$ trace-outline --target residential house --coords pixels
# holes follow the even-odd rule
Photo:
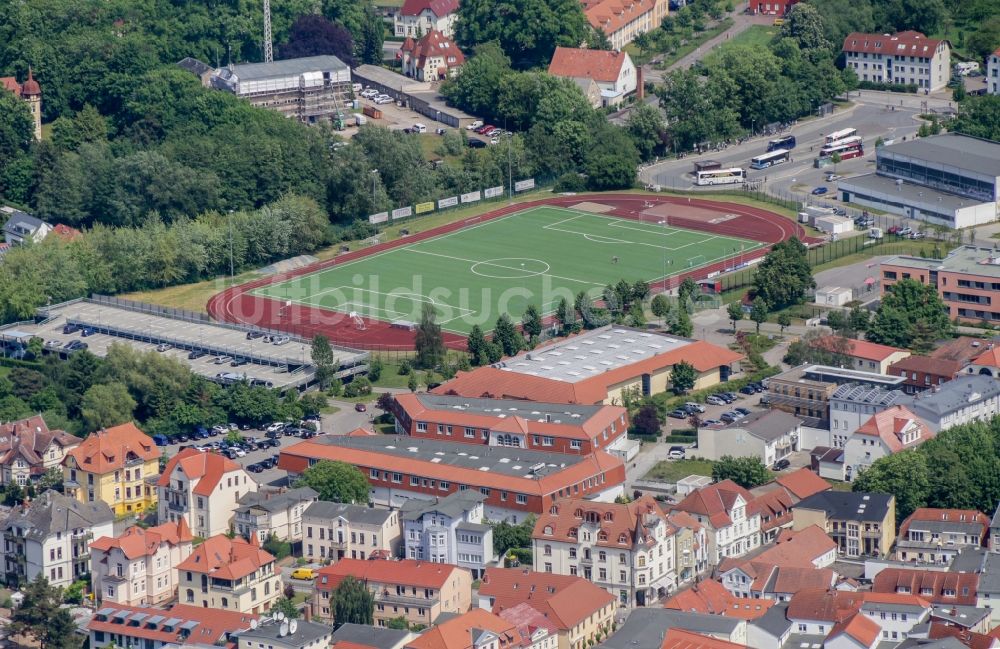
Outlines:
[[[890,366],[887,373],[904,377],[905,381],[901,387],[906,394],[915,394],[941,385],[959,376],[965,366],[962,362],[945,358],[936,358],[932,356],[912,355]]]
[[[415,637],[413,633],[408,630],[393,629],[385,627],[374,626],[351,623],[346,623],[339,626],[332,634],[332,649],[402,649],[406,642]]]
[[[968,375],[944,384],[932,390],[925,391],[909,397],[909,401],[906,405],[936,433],[954,426],[975,421],[985,421],[1000,413],[1000,382],[989,376],[979,375]]]
[[[85,503],[49,490],[30,502],[14,507],[0,526],[3,537],[3,559],[5,583],[12,588],[34,580],[40,576],[46,578],[51,586],[66,587],[90,572],[90,546],[93,539],[113,534],[114,514],[107,504],[99,501]]]
[[[613,50],[622,50],[639,35],[657,29],[668,12],[670,4],[665,0],[583,0],[584,15],[592,27],[603,32],[608,38]]]
[[[389,620],[402,617],[410,624],[420,624],[428,627],[436,623],[442,614],[463,614],[471,608],[472,579],[470,572],[454,565],[404,559],[397,561],[349,559],[345,558],[318,571],[314,586],[314,610],[318,616],[328,619],[333,617],[331,595],[344,578],[350,576],[364,583],[374,595],[375,603],[374,619],[376,625],[384,627]]]
[[[850,368],[862,371],[883,374],[887,374],[888,368],[894,363],[910,356],[910,351],[862,340],[851,339],[831,335],[817,339],[815,345],[844,357],[850,361]]]
[[[723,587],[734,596],[785,601],[802,588],[829,588],[836,583],[836,574],[828,568],[836,561],[837,544],[817,526],[811,526],[799,532],[785,531],[776,540],[776,544],[750,559],[727,559],[718,567]]]
[[[992,609],[966,606],[944,605],[932,605],[930,620],[932,624],[939,624],[979,633],[988,633],[993,626],[991,618]]]
[[[677,628],[669,628],[664,634],[661,649],[743,649],[745,646]]]
[[[893,593],[865,593],[860,613],[878,626],[880,640],[896,642],[907,639],[913,633],[915,628],[924,627],[917,632],[924,632],[930,621],[932,606],[928,601],[916,595]]]
[[[625,620],[611,636],[597,646],[601,649],[630,649],[667,646],[664,641],[667,634],[682,631],[699,637],[703,636],[718,641],[737,644],[742,649],[747,643],[747,621],[738,617],[725,616],[660,608],[646,607],[633,609]],[[681,644],[670,644],[671,648],[693,646]]]
[[[401,9],[394,18],[394,33],[398,37],[420,38],[433,30],[449,38],[454,37],[454,25],[457,19],[459,0],[405,0]]]
[[[765,15],[785,16],[799,0],[755,0],[750,4],[755,13]]]
[[[1000,378],[1000,348],[993,343],[989,343],[986,349],[975,358],[966,369],[968,373],[985,375]]]
[[[797,503],[803,499],[823,491],[831,490],[831,484],[820,477],[808,467],[803,467],[793,471],[776,476],[774,482],[782,487],[790,497],[793,503]]]
[[[794,633],[825,636],[831,633],[835,626],[854,616],[860,609],[863,602],[863,594],[837,590],[829,588],[805,588],[796,592],[788,602],[787,618],[792,624]]]
[[[898,452],[915,448],[933,437],[935,433],[905,405],[895,405],[871,416],[869,420],[851,434],[844,448],[844,479],[850,481],[879,459]]]
[[[428,500],[412,499],[404,502],[399,514],[402,522],[406,558],[453,564],[470,570],[475,578],[479,579],[487,566],[498,561],[493,545],[493,532],[491,527],[483,522],[485,495],[467,490]]]
[[[41,120],[42,112],[42,93],[39,83],[34,79],[32,70],[29,66],[27,78],[23,84],[19,83],[15,77],[0,77],[0,89],[4,89],[12,93],[18,98],[26,102],[32,118],[33,126],[33,136],[36,141],[42,140]]]
[[[548,513],[538,517],[532,535],[533,566],[539,570],[560,575],[581,576],[618,597],[622,606],[647,606],[675,590],[677,585],[674,538],[676,532],[655,500],[648,495],[626,504],[607,503],[570,499],[553,504]]]
[[[986,515],[976,510],[918,508],[901,523],[896,544],[896,559],[901,561],[925,563],[950,564],[961,548],[979,548],[984,546],[987,538],[990,521]]]
[[[971,585],[976,596],[971,605],[988,608],[991,613],[991,625],[1000,624],[1000,555],[991,552],[985,557],[980,574],[962,575],[964,583],[955,584],[952,580],[947,585],[949,594],[955,593],[950,602],[944,601],[933,603],[969,605],[968,596],[962,597],[956,602],[956,597],[964,592]]]
[[[987,58],[986,73],[987,94],[1000,95],[1000,48],[998,48]]]
[[[302,524],[304,531],[302,554],[311,561],[322,560],[336,561],[347,558],[363,560],[374,557],[399,557],[402,551],[400,513],[396,510],[378,509],[357,505],[318,501],[307,506],[302,516]]]
[[[67,452],[79,446],[82,440],[61,430],[50,430],[40,414],[25,419],[0,424],[0,485],[16,484],[23,487],[43,476],[47,471],[56,470],[62,473],[61,466]]]
[[[872,593],[894,593],[908,595],[916,595],[933,604],[946,605],[983,606],[977,603],[977,591],[980,576],[975,573],[957,573],[934,570],[887,567],[879,572],[872,581]]]
[[[455,74],[465,61],[464,55],[452,39],[439,31],[432,29],[416,40],[408,36],[404,41],[400,49],[400,56],[403,74],[418,80],[427,82],[445,79]]]
[[[473,609],[467,612],[443,621],[405,644],[405,649],[519,649],[524,646],[518,640],[515,624],[483,609]]]
[[[837,542],[839,554],[846,557],[877,556],[884,557],[889,553],[896,538],[895,496],[885,494],[858,492],[824,491],[813,495],[797,503],[793,509],[793,530],[799,531],[811,525],[817,525]]]
[[[839,386],[852,383],[893,389],[905,381],[902,377],[822,365],[803,364],[768,379],[768,398],[772,407],[791,413],[804,421],[805,426],[830,430],[831,406],[830,399]],[[829,445],[829,441],[803,440],[801,446],[806,449],[816,445]]]
[[[272,534],[279,540],[295,543],[303,540],[302,521],[303,514],[309,505],[318,499],[318,493],[309,487],[302,487],[281,491],[266,490],[260,491],[249,491],[240,497],[235,512],[235,531],[246,539],[255,534],[263,544]]]
[[[258,489],[257,483],[241,465],[219,454],[189,448],[183,450],[169,460],[156,483],[158,495],[160,521],[174,521],[184,517],[195,536],[205,538],[225,533],[234,527],[234,514],[242,497]]]
[[[548,70],[550,75],[574,80],[592,80],[597,84],[601,94],[601,105],[606,106],[620,105],[626,98],[638,90],[639,74],[636,67],[627,52],[575,48],[558,46],[555,51]],[[657,0],[642,0],[648,3]]]
[[[86,624],[90,647],[97,649],[108,647],[141,647],[145,649],[159,649],[182,646],[220,646],[228,643],[230,637],[237,632],[249,629],[258,620],[258,616],[238,612],[224,611],[182,604],[176,604],[169,609],[114,604],[100,608]]]
[[[775,488],[770,490],[764,489],[758,494],[751,493],[755,496],[754,504],[761,517],[760,529],[762,546],[775,540],[780,533],[792,526],[792,511],[793,501],[789,494],[782,488]]]
[[[760,546],[761,515],[751,493],[728,479],[718,483],[696,490],[682,500],[674,509],[690,514],[700,524],[706,528],[709,546],[708,559],[710,565],[718,565],[724,558],[742,556]]]
[[[879,625],[866,616],[860,613],[856,613],[834,625],[823,644],[825,649],[874,649],[879,643],[881,638]]]
[[[782,410],[768,410],[753,415],[749,418],[721,428],[702,426],[698,428],[698,456],[706,459],[717,460],[724,456],[758,458],[767,466],[771,466],[776,462],[799,450],[800,431],[802,420]]]
[[[211,66],[197,59],[189,57],[185,57],[175,65],[180,68],[190,73],[198,78],[203,87],[210,87],[210,80],[214,70]]]
[[[92,433],[81,444],[67,452],[63,465],[65,493],[81,502],[103,502],[108,504],[116,515],[140,514],[156,507],[156,490],[145,480],[159,473],[159,453],[152,439],[131,422]]]
[[[674,545],[678,584],[682,585],[693,581],[708,569],[708,552],[709,548],[707,530],[695,518],[686,512],[680,511],[669,511],[667,515],[667,521],[675,528]]]
[[[329,625],[305,620],[279,620],[273,616],[263,620],[249,629],[233,634],[232,639],[236,640],[236,649],[259,649],[266,646],[270,649],[325,649],[330,646],[333,630]]]
[[[524,606],[528,606],[538,612],[552,626],[552,634],[558,637],[558,649],[569,649],[582,646],[607,634],[614,625],[618,599],[606,590],[583,578],[521,569],[489,568],[484,575],[478,591],[479,608],[504,616],[505,612]]]
[[[600,449],[621,456],[627,443],[628,411],[622,406],[549,403],[516,399],[475,398],[449,395],[407,393],[395,396],[391,408],[397,433],[417,438],[459,442],[479,446],[522,448],[550,453],[586,455]]]
[[[755,620],[765,615],[776,602],[772,599],[764,599],[747,597],[741,598],[733,595],[720,582],[709,579],[700,582],[690,588],[680,591],[664,603],[664,608],[682,611],[733,617],[748,620]]]
[[[843,449],[854,432],[876,414],[906,401],[906,396],[901,390],[854,383],[848,383],[838,387],[830,398],[830,447]]]
[[[994,512],[990,523],[988,543],[987,544],[991,552],[996,553],[1000,553],[1000,504],[999,504]]]
[[[788,602],[772,602],[772,605],[763,615],[748,621],[747,631],[748,647],[785,647],[787,643],[792,642],[792,634],[795,629],[787,616]],[[800,642],[804,641],[803,636],[795,636]]]
[[[950,43],[946,40],[931,39],[916,31],[904,31],[892,35],[852,32],[845,37],[842,49],[845,56],[845,66],[856,73],[859,80],[885,84],[902,84],[915,86],[922,92],[936,91],[946,86],[951,78]]]
[[[538,610],[527,603],[523,603],[499,612],[499,617],[514,625],[516,630],[515,641],[526,649],[557,649],[559,645],[559,638],[555,625]]]
[[[129,527],[118,537],[103,536],[91,543],[90,568],[92,587],[96,598],[107,604],[113,603],[134,606],[156,605],[174,599],[177,593],[178,581],[177,566],[190,556],[193,549],[193,536],[185,520],[181,517],[176,523],[170,522],[146,529],[136,526]]]
[[[282,596],[281,572],[276,570],[276,558],[262,549],[256,536],[247,541],[239,537],[231,539],[224,535],[218,535],[207,539],[195,548],[189,557],[176,566],[180,574],[178,598],[180,602],[223,610],[257,614],[267,612],[276,600]]]
[[[372,486],[371,501],[378,506],[397,508],[411,498],[428,499],[466,490],[476,491],[487,497],[484,506],[486,519],[518,523],[531,514],[542,514],[555,500],[571,497],[588,497],[603,501],[612,501],[624,492],[625,471],[623,460],[600,449],[585,455],[563,454],[555,466],[552,453],[499,446],[489,448],[489,453],[472,451],[467,445],[436,439],[409,439],[401,445],[395,436],[362,434],[355,435],[323,436],[294,444],[281,450],[278,467],[298,476],[316,461],[325,459],[343,461],[359,468]]]
[[[41,242],[52,230],[52,225],[25,212],[14,209],[10,213],[3,229],[6,243],[10,245],[18,245],[28,241],[36,243]]]

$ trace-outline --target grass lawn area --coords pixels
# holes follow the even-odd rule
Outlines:
[[[444,138],[430,130],[431,126],[428,126],[429,132],[415,135],[419,140],[425,159],[429,161],[440,159],[444,160],[447,164],[455,164],[460,163],[462,156],[442,155],[436,151],[442,144]]]
[[[709,40],[717,36],[731,27],[733,23],[732,18],[726,17],[716,25],[698,34],[694,35],[692,39],[679,47],[674,52],[664,56],[661,63],[656,66],[660,69],[665,69],[693,51]]]
[[[303,592],[296,592],[294,596],[291,601],[294,605],[299,605],[306,602],[310,599],[309,593]]]
[[[228,277],[223,277],[190,284],[179,285],[165,288],[124,294],[119,296],[126,299],[162,305],[194,312],[206,312],[205,304],[211,297],[225,288],[229,282]],[[249,271],[237,275],[234,283],[241,284],[258,278],[262,275],[255,271]]]
[[[332,405],[328,405],[320,409],[321,414],[335,414],[340,411],[340,408]]]
[[[839,481],[833,480],[827,480],[831,485],[832,490],[837,491],[849,492],[852,491],[852,483],[848,482]]]
[[[662,461],[658,463],[643,477],[647,480],[654,480],[675,483],[679,480],[691,475],[698,475],[711,476],[714,462],[707,460],[684,459],[675,461]]]
[[[571,300],[580,290],[598,296],[605,286],[620,279],[654,281],[664,276],[682,273],[726,258],[735,248],[751,251],[763,246],[760,242],[551,206],[538,206],[430,239],[403,246],[254,290],[255,295],[388,321],[405,320],[417,322],[425,305],[432,307],[443,330],[466,335],[476,323],[489,331],[499,314],[507,314],[517,323],[529,305],[536,305],[543,315],[553,313],[561,299]]]
[[[940,249],[943,256],[956,247],[953,243],[931,239],[915,240],[900,239],[900,240],[869,246],[862,252],[844,256],[837,259],[814,266],[812,271],[816,273],[833,268],[841,267],[858,263],[877,255],[919,255],[924,252],[930,255],[936,244]]]
[[[720,54],[735,47],[744,46],[766,46],[774,37],[779,32],[780,27],[768,25],[752,25],[747,29],[721,44],[701,60],[706,65],[711,65],[719,58]]]

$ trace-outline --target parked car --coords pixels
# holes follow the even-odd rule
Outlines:
[[[786,458],[782,458],[775,462],[773,469],[775,471],[780,471],[786,469],[790,467],[790,461]]]
[[[62,341],[55,339],[51,339],[46,341],[43,348],[50,349],[56,349],[62,346]]]
[[[713,405],[725,405],[727,402],[718,396],[714,395],[709,395],[706,399],[706,403]]]
[[[684,408],[690,412],[705,413],[705,407],[699,403],[693,402],[688,402],[684,404]]]
[[[820,186],[813,189],[811,193],[813,195],[819,196],[820,195],[824,195],[828,193],[828,188],[825,186]]]
[[[709,419],[702,421],[702,426],[707,427],[719,426],[725,423],[717,419]]]
[[[173,348],[173,345],[168,343],[161,343],[157,345],[156,350],[158,352],[164,352],[168,351]]]
[[[668,458],[675,460],[683,459],[685,456],[685,451],[684,447],[678,446],[672,446],[668,452]]]
[[[738,408],[734,408],[733,412],[735,412],[745,417],[749,416],[752,412],[750,410],[742,407],[736,407]]]
[[[93,335],[96,333],[94,329],[89,327],[84,327],[81,331],[81,337],[88,337]]]
[[[198,350],[192,350],[188,355],[188,360],[193,360],[201,358],[207,355],[206,351]]]
[[[232,450],[236,451],[235,452],[237,457],[245,457],[247,453],[246,452],[243,448],[238,447]]]
[[[306,580],[310,580],[315,578],[315,572],[313,568],[304,567],[300,567],[293,570],[290,576],[294,579]]]
[[[470,124],[466,126],[466,130],[475,130],[482,127],[484,123],[480,120],[475,120]]]
[[[835,173],[828,173],[826,176],[826,181],[828,182],[832,182],[840,179],[842,177],[841,176]]]
[[[211,436],[208,431],[204,429],[200,429],[194,433],[193,437],[197,437],[199,439],[207,439]]]
[[[73,340],[66,344],[63,349],[68,352],[73,352],[83,350],[88,348],[88,344],[79,340]]]
[[[285,335],[281,335],[272,337],[272,345],[283,345],[288,343],[292,340],[289,336]]]
[[[921,231],[916,231],[918,232],[913,232],[908,235],[910,239],[916,240],[917,239],[921,239],[925,237],[926,235],[925,233]]]
[[[246,467],[247,470],[254,473],[261,473],[265,470],[261,463],[255,463]]]
[[[355,406],[355,410],[358,412],[366,412],[367,408],[365,404],[363,403],[357,403]]]
[[[222,355],[215,358],[214,364],[221,365],[230,362],[232,359],[232,357],[226,355]]]
[[[246,335],[247,340],[252,340],[260,338],[264,336],[264,333],[259,331],[249,331]]]
[[[726,398],[730,399],[730,403],[735,401],[739,399],[739,396],[734,392],[728,391],[730,392],[727,392],[723,393],[724,398]]]
[[[185,443],[189,441],[190,441],[190,439],[188,435],[182,433],[175,436],[174,441],[178,443]]]
[[[378,92],[374,89],[368,88],[360,92],[360,96],[367,99],[371,99],[378,96]]]
[[[741,418],[737,413],[731,411],[727,411],[722,414],[720,418],[724,423],[731,424],[737,421]]]
[[[749,385],[747,385],[739,389],[740,394],[750,395],[754,394],[755,391],[753,387]]]
[[[283,422],[276,422],[267,426],[265,430],[268,433],[281,432],[287,425]]]
[[[685,410],[679,409],[675,409],[668,413],[668,417],[679,419],[684,419],[688,418],[688,414]]]
[[[471,148],[484,148],[488,145],[482,140],[474,138],[470,138],[468,141],[468,146]]]
[[[68,323],[63,326],[62,333],[65,335],[76,333],[81,328],[76,324]]]
[[[908,236],[913,233],[913,229],[907,226],[899,229],[897,233],[900,236]]]
[[[390,103],[394,103],[392,97],[385,95],[377,95],[373,100],[375,104],[381,105]]]

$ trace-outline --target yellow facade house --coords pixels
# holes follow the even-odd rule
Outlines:
[[[103,501],[108,504],[116,515],[140,513],[156,508],[156,488],[146,482],[146,478],[158,475],[158,452],[152,439],[131,422],[94,432],[77,447],[68,452],[63,464],[65,493],[81,502]]]

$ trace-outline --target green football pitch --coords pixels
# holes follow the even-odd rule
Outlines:
[[[544,315],[554,312],[563,296],[571,303],[580,290],[598,296],[606,285],[626,281],[646,280],[650,282],[698,268],[763,246],[760,242],[671,227],[663,222],[630,220],[558,207],[546,206],[530,208],[409,245],[405,245],[252,290],[259,296],[387,321],[419,322],[423,303],[433,304],[442,330],[466,335],[477,323],[488,333],[499,315],[506,312],[517,323],[529,304],[535,304]]]

